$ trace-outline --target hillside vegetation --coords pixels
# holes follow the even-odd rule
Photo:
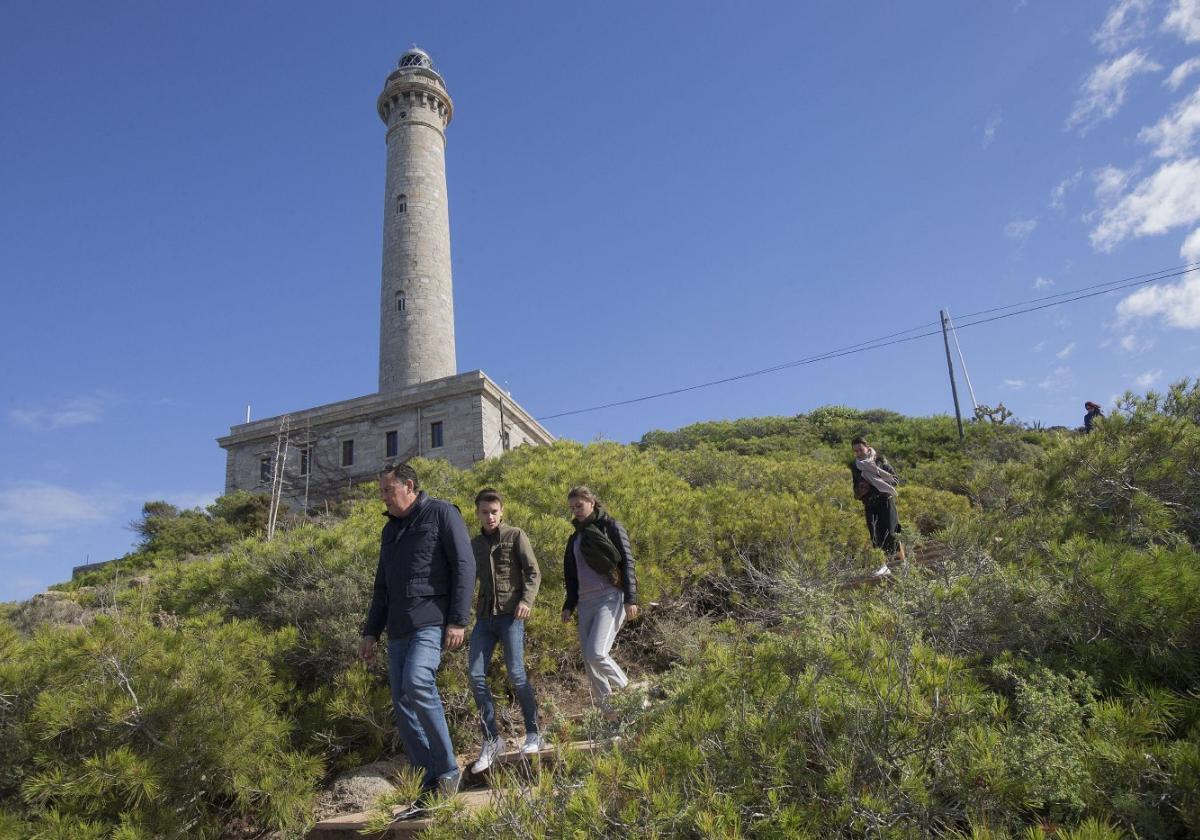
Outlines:
[[[560,625],[566,489],[587,482],[630,530],[647,615],[621,633],[614,655],[654,685],[649,708],[627,696],[619,749],[544,770],[482,815],[440,817],[435,837],[1060,837],[1191,837],[1200,830],[1200,385],[1184,382],[1162,395],[1132,396],[1091,435],[973,422],[961,447],[952,420],[829,407],[802,416],[709,423],[647,435],[636,445],[561,443],[517,450],[463,472],[436,461],[415,462],[425,489],[470,511],[475,491],[489,485],[506,494],[506,519],[528,531],[546,579],[527,632],[527,663],[556,736],[610,733],[594,714],[573,725],[561,715],[587,702],[575,632]],[[336,772],[392,752],[392,729],[384,663],[356,664],[354,654],[376,561],[382,508],[371,485],[324,517],[294,517],[270,544],[262,540],[263,502],[239,493],[198,512],[147,503],[137,551],[46,596],[6,608],[0,634],[0,838],[115,838],[300,836],[310,822],[315,792]],[[849,439],[864,432],[904,477],[898,506],[915,562],[885,586],[847,589],[840,584],[879,565],[848,480]],[[477,750],[478,737],[462,653],[446,655],[439,677],[459,752]]]

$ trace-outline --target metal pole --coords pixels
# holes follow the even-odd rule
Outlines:
[[[955,377],[949,345],[947,326],[948,317],[945,310],[940,310],[940,316],[950,381],[954,403],[958,432],[961,443],[965,438]]]
[[[946,310],[947,319],[951,333],[955,339],[956,350],[962,367],[963,367],[964,375],[974,410],[978,409],[978,404],[970,378],[969,373],[961,347],[957,333],[957,329],[949,315],[948,310]]]

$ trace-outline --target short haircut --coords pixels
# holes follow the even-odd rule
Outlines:
[[[594,504],[599,504],[600,500],[593,492],[590,488],[585,485],[579,485],[572,488],[568,494],[568,501],[576,498],[580,498]]]
[[[475,498],[475,505],[477,509],[481,504],[494,502],[498,504],[502,507],[504,503],[501,494],[493,488],[484,488],[479,492]]]
[[[402,481],[412,481],[414,491],[420,490],[419,479],[417,473],[406,461],[386,466],[380,474],[380,481],[389,480]]]
[[[860,436],[855,438],[851,441],[851,445],[853,446],[861,444],[869,447],[869,445],[865,438]]]

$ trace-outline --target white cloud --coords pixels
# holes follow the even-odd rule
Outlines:
[[[1052,189],[1050,201],[1051,206],[1056,209],[1064,209],[1066,195],[1078,185],[1084,173],[1081,170],[1064,179]]]
[[[1036,290],[1051,286],[1053,286],[1055,281],[1052,279],[1039,276],[1034,280],[1033,288]]]
[[[1036,218],[1021,220],[1020,219],[1009,222],[1004,229],[1005,236],[1011,239],[1022,241],[1026,239],[1036,228],[1038,223]]]
[[[1177,90],[1188,77],[1200,69],[1200,57],[1194,57],[1183,62],[1175,67],[1164,81],[1163,84],[1173,91]]]
[[[1031,349],[1035,352],[1040,352],[1044,349],[1046,341],[1041,341],[1034,345]]]
[[[1152,348],[1154,344],[1153,339],[1145,339],[1141,338],[1135,333],[1128,333],[1120,338],[1118,343],[1120,348],[1127,353],[1142,353]]]
[[[52,531],[100,522],[106,520],[112,508],[111,496],[107,494],[97,494],[106,500],[98,502],[70,488],[42,482],[28,482],[9,486],[0,491],[0,523],[8,524],[25,531]]]
[[[1133,50],[1108,63],[1098,65],[1084,82],[1071,114],[1064,125],[1066,129],[1079,128],[1084,133],[1096,124],[1115,115],[1125,102],[1129,81],[1138,74],[1160,70],[1161,66],[1151,60],[1140,50]]]
[[[1175,157],[1186,153],[1193,144],[1200,129],[1200,87],[1191,96],[1175,104],[1171,112],[1158,121],[1155,125],[1144,128],[1138,133],[1138,139],[1143,142],[1155,145],[1154,154],[1159,157]]]
[[[110,401],[107,397],[96,395],[75,397],[57,408],[12,409],[8,413],[10,420],[16,425],[39,431],[66,428],[100,422]]]
[[[1109,203],[1124,191],[1133,172],[1108,165],[1093,172],[1092,177],[1095,184],[1094,196],[1102,203]]]
[[[1164,28],[1174,31],[1188,43],[1200,42],[1200,0],[1173,0],[1172,5],[1163,23]]]
[[[1192,274],[1177,283],[1164,286],[1147,286],[1123,299],[1117,306],[1118,321],[1125,322],[1134,319],[1159,317],[1167,326],[1183,329],[1200,329],[1200,276]]]
[[[983,135],[982,148],[987,149],[993,142],[997,131],[1003,120],[1002,110],[996,107],[985,123]]]
[[[1073,341],[1056,353],[1057,358],[1062,359],[1066,359],[1072,354],[1076,347],[1077,343]]]
[[[1180,250],[1180,254],[1181,258],[1188,262],[1200,262],[1200,228],[1197,228],[1186,238]]]
[[[1163,372],[1160,368],[1142,373],[1134,381],[1136,386],[1140,389],[1150,389],[1161,377]]]
[[[1024,388],[1026,384],[1025,380],[1019,379],[1004,379],[1003,384],[1008,387],[1014,389],[1019,389]]]
[[[1110,10],[1100,27],[1093,35],[1093,40],[1103,52],[1114,53],[1144,36],[1146,25],[1146,12],[1151,4],[1150,0],[1118,0]]]
[[[1058,367],[1043,379],[1037,386],[1041,389],[1051,393],[1063,391],[1070,387],[1072,383],[1072,375],[1070,367]]]
[[[221,493],[209,491],[176,491],[145,494],[144,500],[159,499],[164,500],[182,510],[197,508],[204,509],[211,505]]]
[[[1104,211],[1100,222],[1090,235],[1092,245],[1099,250],[1107,252],[1127,238],[1165,233],[1172,228],[1200,221],[1200,158],[1188,158],[1167,163],[1137,185],[1133,191]]]

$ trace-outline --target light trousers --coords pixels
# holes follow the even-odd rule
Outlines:
[[[578,601],[578,631],[586,670],[590,682],[593,699],[603,708],[607,708],[610,695],[628,684],[629,678],[609,654],[615,639],[625,619],[624,596],[620,589],[607,589],[597,597]]]

